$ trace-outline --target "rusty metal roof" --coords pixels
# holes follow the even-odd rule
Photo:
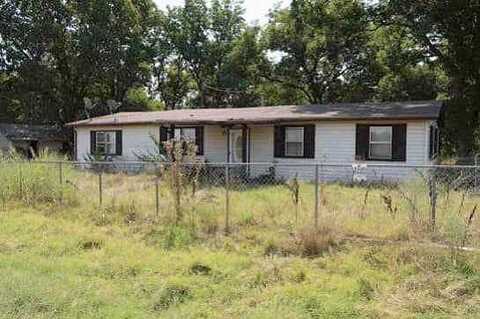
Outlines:
[[[436,119],[440,117],[443,101],[423,101],[418,102],[376,103],[359,103],[337,104],[309,105],[242,108],[193,109],[185,109],[168,111],[146,112],[136,112],[120,113],[69,123],[68,126],[100,126],[146,124],[205,125],[250,124],[264,124],[288,122],[298,122],[332,120],[391,120]]]

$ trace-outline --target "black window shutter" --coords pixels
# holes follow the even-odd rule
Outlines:
[[[435,138],[434,134],[435,134],[433,126],[430,126],[430,130],[429,145],[429,158],[432,159],[433,159],[434,153],[434,148]]]
[[[369,156],[369,148],[370,130],[370,126],[368,125],[361,124],[357,124],[356,129],[356,160],[368,160]]]
[[[123,153],[123,132],[121,131],[116,131],[116,139],[115,137],[116,145],[116,154],[117,156],[121,156]]]
[[[435,141],[434,148],[436,157],[439,157],[441,152],[442,143],[441,134],[440,128],[437,125],[435,128]]]
[[[393,125],[392,128],[393,133],[392,140],[392,160],[397,161],[406,161],[407,137],[407,124],[399,124],[397,125]]]
[[[306,125],[304,128],[304,158],[312,159],[315,158],[315,125]]]
[[[78,161],[78,135],[77,130],[74,130],[74,161]]]
[[[96,153],[96,131],[90,131],[90,154],[95,155]]]
[[[166,142],[168,139],[168,129],[167,127],[161,126],[160,129],[160,143]]]
[[[285,157],[285,127],[283,126],[275,126],[274,131],[275,129],[274,136],[274,157],[276,158],[280,158]]]
[[[243,128],[242,133],[242,161],[243,163],[247,163],[248,161],[248,128]]]
[[[200,156],[204,155],[204,127],[196,127],[195,130],[195,135],[197,150],[197,155],[201,155]]]

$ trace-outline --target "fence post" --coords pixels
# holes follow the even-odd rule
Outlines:
[[[315,200],[314,221],[315,229],[318,229],[319,209],[319,166],[317,163],[315,166]]]
[[[159,179],[160,178],[156,177],[155,182],[156,206],[156,217],[158,221],[159,215]]]
[[[98,177],[99,177],[98,182],[99,190],[98,188],[99,194],[99,204],[102,205],[103,203],[103,197],[102,180],[102,173],[100,170]]]
[[[63,185],[63,163],[61,162],[59,162],[59,181],[60,185]]]
[[[225,168],[225,192],[226,196],[225,213],[225,233],[227,236],[230,232],[230,223],[229,219],[230,215],[230,174],[229,163],[226,163]]]
[[[433,170],[430,175],[429,182],[429,193],[431,209],[431,231],[435,231],[436,227],[436,213],[437,195],[436,174],[435,170]]]
[[[22,168],[23,162],[20,162],[20,164],[18,164],[18,173],[19,171],[18,178],[18,184],[20,192],[20,193],[22,200],[24,200],[23,185],[23,177]]]
[[[59,176],[60,194],[60,202],[64,201],[63,200],[63,163],[61,162],[59,162],[59,167],[58,165],[59,172]]]

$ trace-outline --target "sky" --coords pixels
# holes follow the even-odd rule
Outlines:
[[[250,23],[257,21],[261,24],[265,23],[269,19],[265,16],[267,16],[269,9],[273,8],[276,3],[280,3],[284,6],[289,4],[291,0],[244,0],[244,5],[246,10],[245,17],[246,21]],[[174,6],[183,5],[184,0],[154,0],[159,8],[163,9],[168,6]]]

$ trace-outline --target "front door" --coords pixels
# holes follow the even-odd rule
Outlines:
[[[246,161],[245,155],[246,151],[245,147],[248,145],[244,139],[244,131],[241,129],[230,129],[229,132],[229,163],[242,163]]]

